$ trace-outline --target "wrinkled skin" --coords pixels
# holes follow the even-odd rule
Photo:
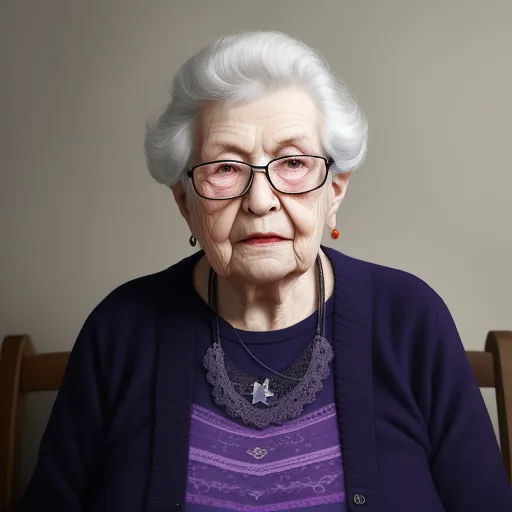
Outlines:
[[[212,201],[199,197],[191,187],[184,187],[180,182],[172,187],[174,197],[192,233],[206,253],[195,269],[195,288],[205,300],[207,275],[210,264],[219,276],[219,313],[236,327],[249,330],[271,330],[287,327],[306,317],[316,309],[316,288],[314,262],[319,251],[322,235],[325,225],[331,230],[336,226],[336,215],[345,194],[351,173],[330,175],[323,188],[300,195],[288,195],[277,192],[270,184],[263,173],[256,173],[251,189],[241,198],[218,201]],[[240,160],[256,165],[265,165],[273,158],[293,154],[308,154],[326,156],[321,145],[322,116],[315,103],[305,91],[294,87],[273,92],[255,101],[229,107],[215,102],[206,106],[197,120],[193,154],[189,165],[220,159]],[[250,244],[244,241],[255,232],[276,233],[285,239],[274,243]],[[322,252],[325,274],[327,296],[332,293],[333,283],[332,269],[328,260]]]

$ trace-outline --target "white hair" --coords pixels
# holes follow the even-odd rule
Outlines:
[[[209,43],[183,64],[173,79],[171,90],[171,100],[166,109],[156,120],[148,120],[146,127],[145,148],[148,169],[155,180],[171,187],[185,176],[192,150],[194,121],[201,109],[207,102],[218,101],[231,105],[252,101],[271,91],[288,86],[301,86],[316,102],[323,116],[323,149],[334,161],[332,172],[351,172],[361,165],[365,157],[367,142],[367,122],[355,99],[343,82],[336,79],[322,55],[299,40],[277,31],[255,31],[222,37]]]

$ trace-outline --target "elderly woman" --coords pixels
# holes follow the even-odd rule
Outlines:
[[[191,233],[190,244],[200,243],[202,250],[161,272],[125,283],[106,297],[88,317],[72,351],[65,377],[41,444],[37,465],[20,510],[91,511],[304,511],[431,512],[512,511],[512,493],[490,421],[449,310],[439,295],[420,279],[402,271],[359,260],[320,245],[325,225],[337,240],[337,215],[352,173],[364,160],[367,136],[366,120],[344,85],[337,82],[319,54],[297,40],[276,32],[256,32],[224,37],[204,47],[181,67],[174,80],[171,103],[158,120],[147,128],[146,148],[149,170],[156,180],[169,186]]]

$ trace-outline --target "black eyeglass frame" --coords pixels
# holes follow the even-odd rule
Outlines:
[[[232,160],[218,160],[203,162],[194,166],[187,170],[187,176],[192,179],[193,188],[198,195],[203,198],[208,200],[217,201],[227,200],[242,197],[248,192],[253,182],[255,172],[264,172],[268,181],[275,190],[280,193],[290,195],[299,195],[311,192],[320,188],[324,185],[327,180],[330,167],[334,164],[334,160],[331,157],[327,158],[319,155],[301,154],[299,155],[287,155],[273,159],[268,162],[266,166],[262,166],[252,165],[244,161]],[[219,163],[224,163],[229,162],[243,164],[251,168],[251,174],[248,183],[243,192],[238,195],[220,198],[213,198],[202,195],[197,189],[193,175],[195,169],[204,165]],[[301,157],[309,157],[318,158],[324,160],[326,168],[325,176],[321,183],[313,188],[302,192],[288,192],[282,191],[275,186],[270,177],[269,171],[269,167],[272,163],[289,158],[299,158]]]

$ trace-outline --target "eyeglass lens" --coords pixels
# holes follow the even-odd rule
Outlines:
[[[195,168],[193,173],[194,185],[198,193],[204,197],[215,199],[229,198],[239,196],[245,192],[250,181],[252,171],[249,165],[233,161],[223,161],[212,163],[203,164]],[[325,161],[322,157],[302,156],[291,156],[275,160],[269,164],[269,177],[272,185],[278,190],[284,193],[303,193],[317,188],[324,180],[327,171]]]

